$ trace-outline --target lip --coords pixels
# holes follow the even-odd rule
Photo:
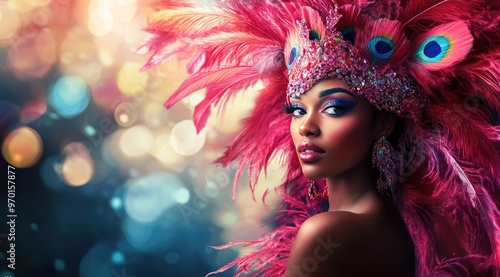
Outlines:
[[[325,150],[314,144],[310,142],[305,141],[300,144],[298,148],[299,156],[302,162],[307,163],[311,163],[316,161],[320,159],[326,152]]]

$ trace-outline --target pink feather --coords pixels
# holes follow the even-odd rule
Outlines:
[[[176,103],[194,92],[206,87],[217,86],[224,87],[232,83],[234,84],[235,80],[239,80],[245,78],[258,78],[257,74],[253,67],[245,66],[239,66],[235,67],[231,67],[205,72],[198,72],[186,79],[181,85],[169,98],[164,104],[166,108],[169,108]]]
[[[484,0],[410,0],[401,2],[405,9],[398,17],[402,24],[401,28],[385,19],[370,27],[379,30],[392,30],[391,34],[399,41],[406,37],[412,41],[434,27],[456,21],[467,21],[475,41],[471,51],[456,67],[454,62],[440,70],[430,71],[418,66],[416,68],[401,66],[401,73],[413,77],[433,100],[433,106],[424,117],[430,123],[422,126],[409,122],[400,142],[403,148],[414,139],[420,141],[417,152],[424,155],[424,163],[409,176],[405,175],[404,186],[397,186],[395,197],[415,243],[417,254],[417,276],[486,276],[498,273],[500,257],[500,211],[500,126],[490,126],[492,116],[489,111],[500,110],[499,15],[500,5]],[[250,1],[233,0],[219,1],[212,7],[195,7],[184,0],[177,5],[171,0],[163,0],[160,12],[151,17],[149,31],[157,35],[141,46],[140,52],[149,51],[158,56],[150,61],[157,65],[177,52],[177,58],[191,58],[187,69],[194,74],[187,79],[165,104],[169,107],[198,89],[207,88],[206,98],[195,107],[194,118],[198,132],[205,124],[213,105],[219,104],[223,111],[226,102],[237,92],[252,85],[259,79],[267,85],[258,93],[254,109],[224,154],[216,162],[226,165],[236,162],[238,166],[233,186],[233,199],[239,178],[246,170],[251,191],[255,191],[259,174],[265,170],[271,158],[280,155],[287,168],[285,178],[277,190],[283,200],[283,205],[272,223],[274,228],[255,241],[232,242],[221,248],[239,244],[259,248],[254,252],[239,258],[216,272],[220,272],[237,265],[236,277],[247,273],[253,276],[283,276],[291,246],[302,222],[322,210],[321,201],[309,201],[305,182],[289,131],[290,117],[282,113],[281,106],[286,100],[287,80],[283,49],[292,28],[296,26],[294,15],[303,10],[316,9],[323,20],[335,4],[339,5],[346,21],[356,22],[356,28],[364,28],[371,15],[377,18],[384,14],[392,18],[400,10],[397,1],[342,0]],[[468,110],[465,104],[470,97],[480,100],[474,110]],[[390,3],[395,4],[394,12],[383,11]],[[361,11],[365,16],[356,19],[356,11]],[[403,46],[394,55],[404,55]],[[173,47],[174,37],[181,47]]]
[[[198,37],[201,35],[207,35],[224,30],[229,30],[238,26],[238,19],[230,13],[224,12],[222,9],[213,7],[212,9],[194,8],[183,8],[162,10],[155,13],[148,18],[148,24],[150,29],[157,29],[174,34],[180,37]]]
[[[193,57],[187,65],[187,71],[189,74],[193,74],[198,72],[204,65],[206,61],[206,55],[204,51],[201,51]]]
[[[205,126],[211,111],[211,106],[220,104],[219,109],[224,111],[229,99],[237,93],[254,85],[258,80],[256,77],[255,71],[248,70],[239,75],[235,75],[232,79],[225,82],[219,82],[209,87],[204,98],[195,108],[193,118],[194,123],[198,133]]]
[[[365,24],[356,37],[356,46],[374,64],[382,62],[383,63],[389,63],[392,65],[397,65],[406,59],[409,54],[410,45],[399,21],[391,20],[384,18],[376,20],[369,19],[365,16],[362,16],[366,23]],[[394,44],[394,53],[388,59],[380,60],[375,57],[368,48],[368,42],[377,37],[389,38]]]
[[[417,34],[423,30],[422,28],[427,28],[433,26],[427,26],[431,21],[433,25],[462,20],[466,20],[472,18],[476,12],[482,9],[484,1],[480,0],[410,0],[401,13],[398,18],[404,28],[414,29],[412,33]]]
[[[468,28],[467,24],[461,21],[444,24],[436,27],[423,34],[415,41],[414,46],[419,47],[428,37],[438,36],[446,38],[449,42],[449,48],[443,58],[436,62],[418,62],[417,60],[413,60],[418,63],[416,66],[430,71],[434,71],[443,69],[461,61],[465,58],[472,48],[473,39]],[[415,53],[415,56],[422,55],[422,50]]]

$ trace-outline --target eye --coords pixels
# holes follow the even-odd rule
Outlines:
[[[336,100],[328,102],[324,105],[323,112],[329,115],[335,116],[343,114],[347,112],[356,106],[357,102],[354,102],[341,99],[336,99]]]
[[[291,103],[293,104],[283,106],[284,112],[287,114],[292,114],[293,117],[299,117],[306,114],[305,110],[297,104],[295,104]]]
[[[339,106],[331,106],[324,109],[325,114],[326,113],[332,115],[337,115],[341,114],[346,110],[345,107]]]
[[[295,117],[299,117],[306,114],[305,110],[301,108],[298,107],[293,109],[295,110],[292,112],[292,116]]]

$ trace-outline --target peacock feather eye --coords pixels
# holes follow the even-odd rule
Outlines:
[[[393,54],[395,49],[395,44],[390,38],[378,36],[373,38],[369,41],[367,46],[369,51],[373,56],[376,59],[386,59],[390,58]]]
[[[418,48],[416,52],[416,58],[423,62],[436,62],[442,59],[446,54],[450,48],[450,43],[449,39],[443,36],[433,36],[426,39]]]
[[[464,59],[471,49],[472,48],[473,38],[468,28],[467,24],[461,21],[458,21],[445,24],[435,27],[421,36],[416,41],[416,49],[413,55],[418,67],[420,66],[428,70],[439,70],[450,66]]]
[[[299,52],[298,47],[299,49],[298,45],[293,45],[291,49],[290,50],[288,65],[290,67],[296,59],[299,53],[298,54],[298,50]]]
[[[321,41],[321,38],[319,32],[315,30],[311,30],[309,34],[309,39],[312,40],[317,40]]]
[[[350,41],[354,46],[355,40],[356,32],[354,28],[355,27],[348,27],[341,30],[341,31],[343,38],[344,41]]]

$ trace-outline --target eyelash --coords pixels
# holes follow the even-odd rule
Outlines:
[[[337,101],[328,102],[324,107],[322,110],[323,111],[334,108],[335,109],[339,109],[342,111],[335,113],[326,113],[329,115],[333,116],[337,116],[341,115],[355,106],[355,103],[352,103],[348,101],[341,101],[337,100]],[[298,117],[305,114],[305,109],[296,104],[291,103],[293,104],[285,104],[283,107],[284,112],[287,114],[292,114],[293,117]],[[298,110],[302,110],[304,113],[299,115],[293,114]]]

